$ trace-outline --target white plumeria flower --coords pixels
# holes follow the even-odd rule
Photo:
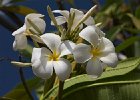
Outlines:
[[[101,75],[103,71],[103,67],[104,69],[105,65],[107,65],[111,67],[115,67],[118,61],[117,55],[116,55],[114,46],[113,44],[109,39],[105,38],[103,32],[98,28],[94,26],[88,26],[82,30],[79,34],[79,36],[89,42],[91,45],[82,44],[78,44],[74,49],[73,52],[75,60],[79,63],[83,63],[87,61],[88,61],[87,64],[86,68],[87,74],[91,75],[95,78]]]
[[[42,34],[45,30],[46,24],[44,20],[41,18],[45,16],[41,14],[37,14],[33,13],[32,14],[28,14],[25,18],[25,22],[23,26],[12,33],[13,36],[15,36],[15,40],[13,44],[13,46],[14,50],[18,50],[25,49],[27,45],[27,39],[26,35],[30,34],[29,29],[31,29],[34,33],[39,34],[28,21],[27,19],[30,19],[34,24],[35,25],[36,25]],[[32,36],[33,38],[37,38],[33,35]]]
[[[75,28],[78,24],[81,19],[83,18],[84,14],[82,11],[72,8],[71,7],[70,12],[66,10],[54,10],[53,13],[58,13],[64,16],[59,16],[55,17],[58,24],[58,25],[65,24],[63,23],[68,22],[69,15],[73,13],[75,13],[75,18],[74,16],[73,24],[71,28],[72,30],[75,29]],[[84,24],[89,25],[94,25],[95,23],[92,17],[90,16],[84,23]],[[81,24],[80,27],[81,28],[84,26]],[[54,25],[52,21],[51,24],[52,25]]]
[[[67,59],[61,58],[65,55],[71,54],[72,51],[75,46],[76,45],[72,42],[68,40],[64,41],[65,42],[62,42],[60,36],[52,33],[47,33],[43,35],[42,34],[41,38],[45,44],[46,44],[48,48],[43,47],[41,48],[33,48],[31,63],[32,61],[32,68],[35,75],[42,78],[42,79],[46,79],[50,78],[53,72],[53,68],[54,69],[56,74],[59,78],[62,82],[63,81],[68,78],[71,72],[71,66],[70,62]]]

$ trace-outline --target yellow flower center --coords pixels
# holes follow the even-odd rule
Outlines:
[[[52,61],[58,61],[60,54],[59,54],[55,52],[53,54],[49,56],[49,60]]]
[[[99,48],[93,48],[91,51],[91,52],[93,56],[93,57],[97,57],[101,55],[101,52]]]

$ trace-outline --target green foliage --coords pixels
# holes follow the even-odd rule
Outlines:
[[[78,99],[76,100],[80,99],[79,100],[85,100],[79,97],[81,97],[82,96],[83,98],[88,97],[86,98],[94,96],[93,97],[95,98],[96,96],[94,92],[90,92],[90,87],[94,87],[95,90],[95,86],[97,89],[98,87],[96,87],[102,85],[101,86],[113,84],[134,83],[140,82],[140,80],[136,81],[138,80],[135,81],[135,78],[130,77],[126,77],[125,79],[125,75],[123,78],[123,74],[124,75],[130,72],[136,68],[140,63],[140,58],[133,58],[126,60],[119,63],[117,67],[113,69],[114,68],[108,68],[102,75],[102,76],[96,79],[93,79],[87,75],[86,74],[74,77],[70,79],[66,80],[64,87],[64,93],[63,98],[66,98],[66,100],[69,98],[69,100],[73,100],[74,99],[72,95],[76,92],[77,92],[77,95],[79,95],[79,93],[84,94],[83,90],[87,89],[86,94],[90,93],[89,94],[91,95],[85,96],[85,95],[77,96]],[[57,96],[58,86],[56,86],[50,90],[45,96],[46,99],[48,99],[52,97],[56,97]],[[137,79],[139,78],[137,77],[136,77]],[[109,96],[111,96],[110,94]],[[116,94],[115,96],[117,96]],[[119,86],[118,87],[119,89]]]
[[[30,58],[32,54],[33,47],[32,46],[28,44],[26,48],[25,49],[20,51],[20,53],[26,57],[29,57]]]
[[[37,11],[33,9],[23,6],[3,6],[5,7],[0,7],[0,10],[8,11],[13,13],[17,13],[22,15],[26,15],[32,13],[36,13]]]
[[[125,49],[129,46],[133,44],[135,43],[133,42],[140,40],[140,37],[134,36],[136,37],[131,37],[126,40],[121,44],[116,47],[116,52],[119,52]]]
[[[127,28],[123,28],[123,30],[127,31],[131,34],[140,34],[140,29],[130,28],[131,27]]]
[[[123,29],[124,25],[125,24],[121,25],[115,26],[109,30],[106,34],[106,37],[110,39],[110,40],[114,40],[117,34]]]
[[[137,8],[135,12],[135,16],[139,19],[140,19],[140,6],[138,7]]]
[[[140,96],[138,94],[140,90],[140,83],[139,76],[140,74],[138,73],[136,74],[133,73],[119,77],[111,78],[111,80],[107,80],[103,82],[91,83],[90,82],[86,83],[81,83],[77,85],[70,87],[73,88],[73,90],[71,93],[67,94],[64,95],[64,99],[62,100],[86,100],[84,99],[91,100],[124,100],[139,100],[140,98]],[[70,91],[70,89],[67,89],[67,91]],[[74,89],[75,87],[77,89]],[[87,85],[82,85],[85,84]]]
[[[4,98],[8,98],[14,100],[20,100],[18,99],[23,100],[30,100],[30,97],[29,99],[28,95],[25,90],[23,85],[21,84],[18,85],[12,90],[2,97]],[[39,86],[40,80],[39,78],[34,78],[30,80],[29,80],[26,82],[30,90],[31,91],[36,88],[37,88],[38,84]]]
[[[140,19],[136,18],[136,17],[129,13],[130,14],[126,14],[132,19],[133,23],[137,29],[140,29]]]

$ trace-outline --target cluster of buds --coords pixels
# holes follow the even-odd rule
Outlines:
[[[14,32],[13,31],[13,36],[15,36],[15,40],[13,44],[14,51],[15,50],[21,50],[26,48],[27,46],[27,37],[29,36],[32,40],[35,45],[32,52],[31,63],[32,69],[35,75],[42,78],[43,79],[49,79],[52,75],[55,72],[59,79],[62,81],[66,80],[70,75],[72,71],[72,68],[71,63],[73,62],[82,63],[86,63],[86,71],[88,75],[90,75],[95,78],[100,76],[102,74],[103,70],[106,66],[115,67],[117,64],[118,60],[113,43],[109,40],[110,39],[105,38],[105,33],[101,31],[95,23],[93,17],[91,16],[95,10],[96,6],[92,7],[85,15],[82,11],[72,8],[71,7],[70,12],[66,10],[56,10],[52,11],[50,7],[48,5],[48,13],[51,19],[51,25],[55,26],[56,27],[58,31],[55,33],[44,33],[46,25],[46,24],[43,18],[45,16],[41,14],[30,14],[25,17],[25,24],[20,28]],[[54,13],[58,13],[62,15],[56,17],[55,18]],[[72,58],[72,62],[71,60],[70,58]],[[23,62],[22,65],[24,65]],[[42,45],[39,44],[44,44]],[[20,64],[19,62],[18,65]]]

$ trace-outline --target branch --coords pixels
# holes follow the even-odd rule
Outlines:
[[[26,82],[23,71],[22,67],[20,67],[19,70],[21,80],[26,92],[27,92],[28,96],[29,96],[30,100],[34,100],[33,96],[32,96],[28,87],[26,83]],[[21,55],[19,55],[19,56],[19,60],[21,63],[22,59]]]

